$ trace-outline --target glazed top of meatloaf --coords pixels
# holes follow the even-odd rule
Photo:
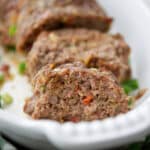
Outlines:
[[[72,121],[72,117],[77,117],[79,121],[87,121],[99,119],[103,119],[107,117],[114,116],[120,113],[124,113],[129,110],[128,105],[128,97],[124,93],[112,73],[103,69],[97,70],[99,69],[88,69],[81,65],[77,63],[73,64],[66,64],[52,70],[48,65],[42,68],[39,72],[35,77],[34,82],[34,92],[35,94],[31,101],[27,101],[27,103],[25,106],[25,112],[30,114],[34,119],[49,119],[56,120],[61,122],[68,121]],[[86,100],[90,98],[91,101]],[[40,87],[44,87],[44,89]]]
[[[117,34],[118,35],[113,35],[105,34],[95,30],[79,29],[63,29],[65,30],[60,30],[49,32],[45,32],[41,33],[37,40],[34,44],[28,56],[27,64],[28,66],[28,73],[31,78],[37,73],[39,69],[48,63],[51,63],[57,66],[57,65],[68,62],[77,61],[81,61],[85,63],[88,67],[94,67],[98,68],[101,66],[105,66],[114,72],[114,70],[118,72],[120,69],[126,72],[130,71],[129,70],[128,59],[130,53],[130,49],[126,43],[121,35]],[[121,80],[125,78],[130,76],[131,75],[123,73],[119,73],[119,75],[116,75],[119,80]],[[97,58],[102,61],[95,64],[91,64],[94,63],[93,58]],[[120,74],[122,75],[121,79],[119,78]]]
[[[108,30],[109,27],[112,21],[112,19],[106,15],[102,8],[99,6],[95,0],[29,0],[24,7],[24,8],[20,14],[20,16],[18,22],[18,49],[28,50],[29,48],[29,51],[32,44],[32,43],[41,30],[47,30],[66,27],[82,27],[98,29],[104,31]]]

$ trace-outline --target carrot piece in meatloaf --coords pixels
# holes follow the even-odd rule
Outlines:
[[[117,78],[121,82],[129,78],[130,78],[130,67],[128,63],[130,53],[130,49],[124,40],[122,36],[118,34],[116,35],[111,35],[100,32],[96,30],[80,29],[65,29],[61,30],[58,30],[50,32],[44,32],[40,34],[38,38],[35,42],[28,56],[27,64],[28,74],[31,80],[37,72],[44,66],[50,62],[52,68],[58,65],[68,62],[80,61],[84,63],[87,67],[92,68],[100,68],[102,67],[112,71]]]
[[[105,13],[103,9],[99,6],[95,0],[29,0],[20,14],[20,15],[18,22],[17,47],[19,50],[30,50],[31,46],[33,42],[36,38],[39,33],[44,30],[50,30],[67,27],[82,27],[92,29],[97,29],[104,32],[108,30],[111,24],[112,20],[112,18],[108,17]]]
[[[33,83],[34,91],[34,95],[31,99],[27,101],[24,107],[24,111],[35,119],[48,119],[55,120],[61,122],[71,121],[75,122],[82,121],[89,121],[93,120],[102,119],[115,116],[121,113],[125,113],[129,110],[128,103],[129,99],[124,93],[122,89],[119,85],[112,73],[107,71],[103,69],[102,70],[94,69],[88,69],[79,63],[72,64],[66,64],[58,67],[52,70],[49,64],[42,68],[35,77]]]

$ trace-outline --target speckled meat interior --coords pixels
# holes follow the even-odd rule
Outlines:
[[[84,121],[88,121],[107,118],[107,117],[111,117],[116,115],[119,113],[124,113],[129,110],[128,105],[129,98],[125,95],[112,73],[105,70],[88,69],[79,63],[73,64],[66,64],[54,69],[50,69],[49,64],[39,71],[39,73],[35,77],[33,82],[34,88],[34,96],[29,100],[27,102],[24,108],[25,112],[30,114],[34,119],[44,119],[46,118],[59,121],[60,122],[71,121],[75,122]]]

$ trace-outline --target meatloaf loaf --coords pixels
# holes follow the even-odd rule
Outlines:
[[[118,35],[110,35],[102,33],[96,30],[80,29],[65,29],[49,32],[45,32],[41,33],[37,40],[34,44],[28,56],[27,62],[28,74],[31,80],[39,70],[40,68],[49,63],[51,63],[52,68],[58,65],[68,62],[80,61],[85,63],[86,66],[92,68],[99,68],[103,67],[108,69],[112,71],[120,82],[130,77],[130,68],[128,64],[129,55],[130,53],[130,49],[123,39],[121,35],[117,34]]]
[[[125,95],[122,89],[119,85],[112,73],[102,69],[99,70],[94,68],[88,69],[79,63],[73,64],[66,64],[58,67],[54,69],[51,69],[50,63],[41,69],[35,77],[33,84],[34,88],[34,95],[31,99],[27,100],[24,107],[24,111],[35,119],[47,119],[56,120],[60,122],[71,121],[75,122],[82,121],[88,121],[100,119],[103,119],[107,117],[112,117],[118,114],[127,112],[129,110],[128,106],[128,102],[129,98]]]
[[[108,17],[103,10],[97,3],[95,0],[29,0],[23,8],[18,21],[17,48],[20,50],[30,50],[31,46],[33,42],[41,31],[46,30],[56,29],[66,27],[82,27],[96,29],[106,32],[108,30],[112,21],[112,18]]]

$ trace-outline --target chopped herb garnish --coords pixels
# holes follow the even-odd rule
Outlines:
[[[10,38],[11,37],[15,36],[17,29],[16,25],[12,25],[9,27],[9,32],[8,30],[9,33]]]
[[[0,108],[6,107],[7,106],[11,104],[12,104],[13,100],[13,99],[8,93],[4,93],[6,94],[0,95]]]
[[[4,75],[2,74],[0,74],[0,84],[3,84],[5,79]]]
[[[130,108],[133,104],[133,99],[131,97],[128,101],[128,105]]]
[[[9,105],[13,102],[13,98],[7,93],[2,95],[1,94],[1,99],[4,105],[5,106]]]
[[[128,150],[142,150],[142,144],[141,143],[137,143],[135,144],[131,144],[128,148]]]
[[[15,45],[7,45],[5,46],[7,50],[11,52],[15,52],[16,50],[16,49]]]
[[[19,74],[24,74],[26,70],[26,63],[25,62],[21,62],[18,67],[18,70]]]
[[[122,87],[123,87],[126,94],[128,94],[139,88],[139,85],[137,80],[133,79],[129,80],[127,80],[122,83]]]

